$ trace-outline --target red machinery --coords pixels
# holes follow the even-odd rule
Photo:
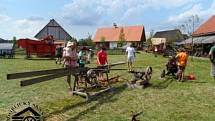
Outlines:
[[[36,55],[40,57],[47,57],[45,56],[54,57],[55,55],[55,50],[57,45],[60,45],[58,44],[54,44],[53,39],[51,41],[48,36],[47,38],[46,38],[42,40],[25,39],[20,39],[17,41],[18,47],[24,48],[26,50],[26,54],[28,58],[29,57],[32,55]]]

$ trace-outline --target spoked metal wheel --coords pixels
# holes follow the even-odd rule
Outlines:
[[[91,86],[98,85],[98,74],[92,69],[91,69],[87,71],[87,83],[91,85]]]
[[[166,73],[165,69],[163,70],[162,71],[160,77],[163,78],[165,77]]]
[[[148,80],[150,80],[152,76],[152,70],[153,72],[152,67],[148,66],[145,71],[145,78]]]

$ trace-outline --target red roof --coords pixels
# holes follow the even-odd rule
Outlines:
[[[200,36],[212,34],[215,34],[215,15],[213,16],[198,28],[193,34],[193,36]]]
[[[141,40],[145,41],[145,35],[144,26],[126,26],[124,27],[117,27],[101,28],[97,29],[96,34],[94,37],[93,41],[96,42],[101,42],[102,37],[107,42],[115,41],[119,41],[119,38],[120,34],[122,31],[122,29],[125,36],[125,40],[130,42],[141,41]]]

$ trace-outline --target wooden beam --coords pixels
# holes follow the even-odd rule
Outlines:
[[[114,66],[126,64],[126,62],[116,62],[118,63],[106,64],[108,65],[98,66],[99,67],[103,67]]]
[[[97,92],[95,92],[89,96],[92,98],[93,98],[100,95],[105,93],[111,91],[112,88],[108,87],[108,88],[101,90]]]
[[[52,74],[45,76],[36,78],[25,80],[20,82],[20,86],[26,86],[38,83],[43,82],[57,78],[63,77],[70,74],[69,71],[66,72],[54,74]]]
[[[87,93],[79,91],[73,91],[73,93],[72,91],[73,95],[78,95],[87,99],[88,99],[88,95],[89,96]]]
[[[25,72],[19,73],[7,74],[7,80],[16,79],[30,77],[39,76],[51,74],[58,73],[60,73],[68,71],[69,70],[65,68],[61,68],[59,69],[55,69],[45,70],[37,71]]]

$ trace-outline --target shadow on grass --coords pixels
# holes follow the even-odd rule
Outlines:
[[[162,81],[157,84],[150,87],[153,87],[151,88],[160,89],[164,89],[168,87],[173,81],[174,81],[176,80],[172,77],[169,77],[165,78],[165,80],[159,80]]]
[[[63,109],[59,110],[49,113],[46,117],[45,115],[45,119],[46,119],[52,116],[53,115],[55,115],[59,114],[64,113],[77,107],[80,107],[88,104],[94,101],[97,101],[97,103],[90,107],[85,110],[84,110],[80,112],[76,115],[67,120],[68,121],[77,121],[81,118],[80,117],[97,108],[97,107],[102,105],[103,104],[113,102],[117,100],[117,98],[113,98],[115,95],[120,94],[126,87],[127,89],[127,85],[123,84],[123,85],[116,87],[111,90],[111,92],[108,92],[101,95],[96,98],[92,99],[88,101],[81,102],[74,104],[66,106]]]
[[[24,60],[27,60],[38,61],[42,61],[40,60],[44,61],[48,60],[46,61],[55,60],[55,58],[38,58],[34,57],[36,58],[29,58]]]
[[[202,81],[190,80],[185,80],[184,83],[191,83],[202,84],[207,83],[209,82]]]

